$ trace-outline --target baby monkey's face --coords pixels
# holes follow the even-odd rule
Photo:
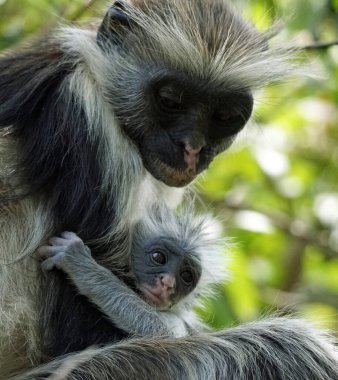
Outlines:
[[[185,251],[178,241],[173,238],[158,237],[145,244],[135,247],[132,257],[132,270],[135,277],[137,287],[145,301],[160,310],[167,310],[190,293],[196,287],[201,275],[201,267],[196,255]]]

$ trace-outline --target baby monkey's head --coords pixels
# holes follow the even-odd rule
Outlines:
[[[195,302],[198,294],[210,290],[211,285],[224,280],[225,274],[224,256],[220,255],[221,244],[218,231],[216,232],[219,223],[209,216],[195,216],[187,209],[178,214],[167,208],[157,208],[151,210],[148,215],[137,224],[135,228],[131,258],[131,270],[134,277],[137,290],[148,303],[160,310],[167,310],[183,301],[190,304]]]

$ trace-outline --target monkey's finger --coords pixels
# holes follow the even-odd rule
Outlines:
[[[55,265],[54,261],[53,261],[49,259],[45,260],[41,265],[42,271],[45,272],[49,271],[53,269]]]
[[[53,237],[49,239],[49,243],[54,246],[63,246],[67,244],[67,243],[64,238],[58,237]]]
[[[64,239],[69,239],[82,241],[78,235],[72,232],[64,231],[66,232],[62,232],[61,235]]]
[[[63,269],[62,268],[64,262],[65,254],[64,252],[58,252],[56,255],[46,259],[41,264],[42,271],[45,273],[55,268],[59,269]]]
[[[41,265],[42,271],[45,273],[52,270],[52,269],[56,268],[56,263],[53,257],[42,262]]]
[[[58,246],[40,246],[36,252],[37,257],[41,260],[45,260],[58,254],[62,249],[62,247]],[[66,248],[65,246],[64,248]]]

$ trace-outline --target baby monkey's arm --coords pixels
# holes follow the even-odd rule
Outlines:
[[[110,271],[96,262],[92,256],[90,250],[76,234],[71,232],[63,232],[60,237],[54,237],[49,240],[50,245],[46,245],[39,248],[37,252],[38,257],[42,260],[42,269],[46,272],[56,268],[65,272],[70,278],[81,294],[85,295],[88,299],[99,307],[111,320],[116,326],[131,334],[146,335],[175,335],[169,326],[163,322],[168,320],[168,314],[165,318],[161,318],[162,313],[154,308],[143,300],[115,275]],[[172,314],[169,318],[175,319],[172,323],[184,323],[176,316]]]

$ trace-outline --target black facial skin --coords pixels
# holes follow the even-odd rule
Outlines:
[[[133,250],[131,269],[135,277],[136,287],[146,301],[161,310],[166,310],[190,293],[196,287],[201,275],[201,267],[199,261],[193,254],[185,252],[178,242],[173,239],[168,239],[159,237],[153,239],[151,243],[144,246],[139,246]]]
[[[253,100],[251,93],[247,90],[232,92],[210,87],[209,83],[198,82],[187,78],[183,73],[174,73],[164,69],[150,70],[145,71],[143,78],[145,78],[139,95],[138,108],[134,107],[134,115],[124,115],[123,112],[116,111],[122,126],[139,148],[145,167],[154,177],[170,186],[179,187],[187,185],[200,173],[207,168],[215,156],[230,146],[238,133],[244,126],[252,114]]]

